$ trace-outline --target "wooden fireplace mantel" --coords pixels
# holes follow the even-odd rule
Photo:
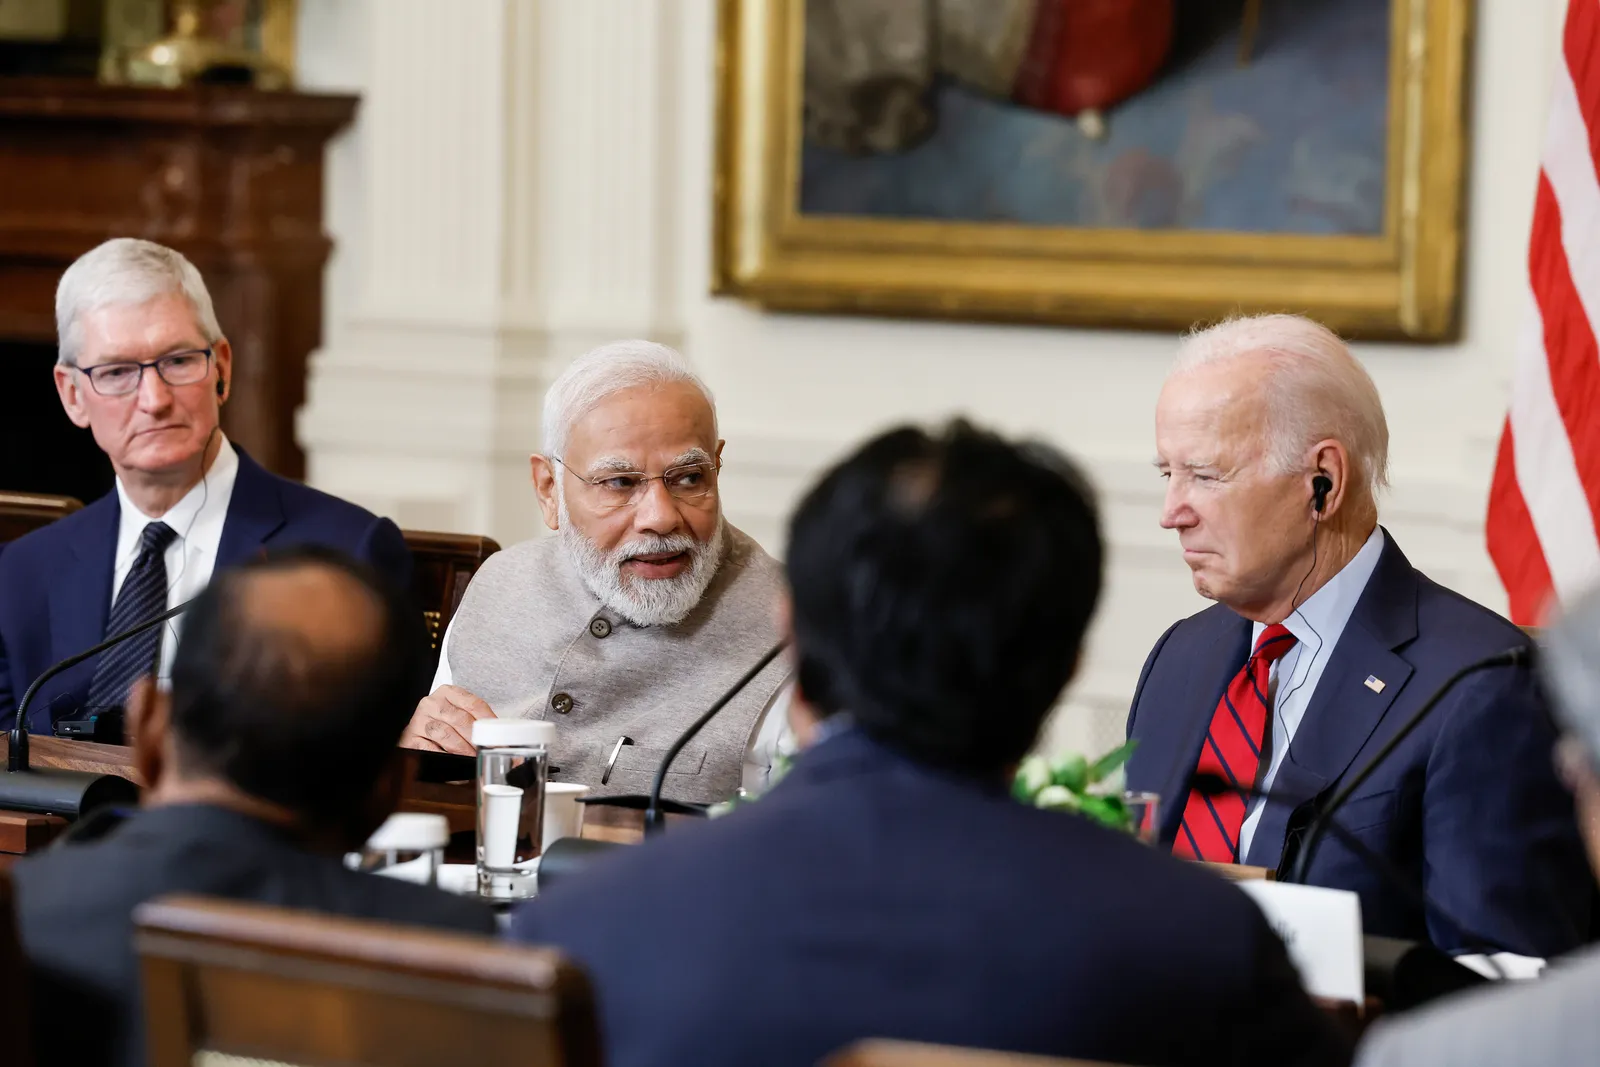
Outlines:
[[[293,418],[304,398],[307,357],[320,344],[323,270],[332,246],[323,229],[323,155],[327,141],[353,119],[357,97],[263,92],[241,87],[207,86],[170,90],[107,86],[87,80],[0,78],[0,340],[55,343],[54,288],[62,272],[76,257],[111,236],[139,236],[172,246],[191,258],[207,282],[221,327],[235,353],[233,391],[222,417],[225,432],[271,470],[302,478],[305,459],[294,441]]]

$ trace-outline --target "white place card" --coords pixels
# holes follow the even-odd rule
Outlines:
[[[1306,989],[1313,995],[1364,1004],[1363,940],[1359,896],[1349,891],[1263,880],[1238,881],[1237,886],[1253,898],[1284,943]]]

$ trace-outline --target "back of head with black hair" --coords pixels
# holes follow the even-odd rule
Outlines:
[[[824,715],[847,711],[869,735],[926,763],[982,776],[994,775],[1023,758],[1072,672],[1101,588],[1102,549],[1095,506],[1087,482],[1067,459],[1044,445],[1010,443],[958,420],[934,436],[918,428],[899,428],[876,438],[831,470],[803,500],[791,525],[787,568],[793,592],[793,618],[800,689],[807,702]]]
[[[421,617],[406,597],[366,566],[330,549],[304,545],[219,573],[189,609],[172,667],[172,723],[181,775],[220,777],[253,796],[285,806],[319,824],[350,817],[371,793],[426,685],[426,638]],[[322,578],[313,603],[295,604],[293,579]]]

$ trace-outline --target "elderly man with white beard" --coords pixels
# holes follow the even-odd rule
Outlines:
[[[647,792],[657,765],[677,735],[759,661],[782,636],[783,569],[757,543],[723,520],[718,485],[722,448],[711,394],[673,349],[646,341],[619,341],[598,348],[577,359],[549,389],[543,407],[543,452],[531,458],[533,483],[546,524],[558,535],[521,542],[490,558],[475,576],[445,636],[433,693],[421,701],[400,743],[411,748],[469,754],[472,722],[490,717],[543,719],[558,724],[550,778],[589,785],[599,794]],[[786,729],[790,666],[780,657],[753,678],[674,760],[664,793],[678,801],[714,802],[764,782]]]

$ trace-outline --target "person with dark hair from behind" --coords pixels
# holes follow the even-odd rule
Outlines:
[[[157,692],[147,679],[136,686],[129,708],[129,733],[146,787],[141,809],[97,837],[92,816],[54,847],[13,867],[19,931],[33,971],[36,1045],[42,1064],[140,1064],[146,1060],[131,912],[138,904],[168,893],[196,893],[315,911],[486,934],[494,932],[493,914],[479,904],[429,888],[344,869],[340,857],[360,844],[396,806],[402,778],[398,740],[427,681],[423,622],[404,597],[366,567],[328,549],[301,547],[221,573],[194,602],[174,656],[171,694]]]
[[[611,1067],[807,1065],[861,1038],[880,1037],[1136,1064],[1340,1064],[1349,1048],[1302,989],[1280,943],[1254,904],[1228,882],[1075,815],[1029,808],[1011,798],[1007,784],[1073,672],[1100,591],[1103,552],[1090,490],[1067,460],[1041,445],[1016,446],[959,421],[934,435],[909,427],[878,436],[825,475],[792,519],[788,560],[799,690],[791,716],[804,748],[790,773],[762,799],[707,825],[674,826],[663,838],[609,856],[514,913],[512,936],[565,949],[591,974]]]

